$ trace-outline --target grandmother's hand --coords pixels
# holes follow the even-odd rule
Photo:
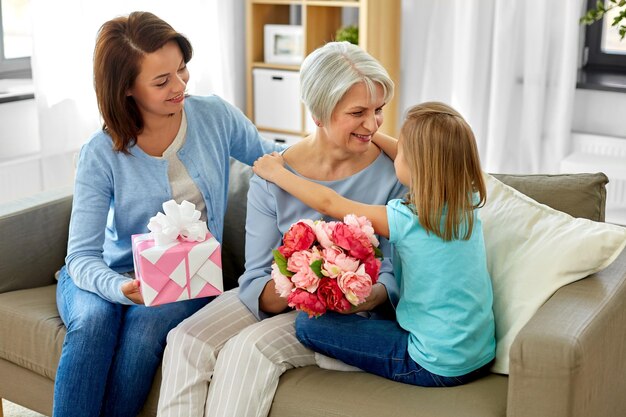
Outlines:
[[[130,300],[134,302],[135,304],[139,304],[144,305],[144,300],[141,294],[140,287],[140,283],[138,279],[133,279],[135,280],[130,280],[126,282],[121,285],[121,290],[124,295]]]
[[[284,161],[282,156],[277,152],[271,152],[273,153],[264,155],[255,161],[253,165],[253,170],[255,174],[264,179],[271,182],[276,182],[276,178],[280,175],[280,173],[284,168]]]
[[[370,311],[379,305],[387,301],[388,297],[387,291],[385,286],[381,283],[377,283],[372,286],[372,290],[369,296],[365,300],[365,301],[357,306],[353,306],[350,310],[344,312],[341,314],[351,314],[360,312],[365,311]]]

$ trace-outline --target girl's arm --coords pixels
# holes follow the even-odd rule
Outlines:
[[[383,150],[383,151],[390,159],[395,160],[397,153],[397,148],[398,140],[383,133],[379,132],[373,135],[372,140],[377,146]]]
[[[390,235],[387,220],[386,206],[370,205],[356,202],[343,197],[333,190],[329,188],[307,180],[294,174],[284,167],[282,156],[274,152],[258,159],[253,166],[254,172],[259,176],[274,183],[320,213],[336,218],[341,219],[348,214],[367,217],[371,222],[376,233],[386,238]]]

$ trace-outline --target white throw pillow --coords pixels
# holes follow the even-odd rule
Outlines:
[[[487,201],[480,213],[483,225],[488,267],[493,283],[497,349],[493,372],[505,374],[509,373],[509,351],[514,338],[544,302],[561,287],[604,269],[619,255],[626,245],[626,228],[614,225],[573,217],[542,204],[506,185],[486,173]]]

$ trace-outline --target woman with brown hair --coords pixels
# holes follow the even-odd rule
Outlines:
[[[279,148],[262,139],[253,125],[235,108],[216,96],[198,97],[186,95],[186,85],[190,75],[185,64],[192,58],[192,47],[187,39],[158,17],[146,12],[133,12],[129,16],[112,19],[99,29],[94,56],[94,82],[103,128],[95,133],[82,148],[77,167],[66,264],[60,272],[57,290],[57,306],[67,329],[55,382],[53,413],[54,417],[71,416],[136,416],[142,408],[161,360],[167,333],[181,321],[205,305],[210,299],[197,299],[146,308],[133,273],[131,234],[147,232],[149,218],[160,211],[163,202],[172,199],[193,202],[213,235],[221,242],[227,192],[230,156],[250,165],[263,154]]]

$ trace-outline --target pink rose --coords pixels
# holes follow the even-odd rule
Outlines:
[[[359,260],[347,255],[343,253],[335,257],[335,265],[339,266],[343,271],[351,271],[355,272],[359,266]]]
[[[318,297],[318,293],[310,293],[300,289],[296,289],[288,296],[288,305],[291,307],[308,313],[309,317],[318,316],[322,314],[326,311],[326,305],[324,301]]]
[[[381,260],[372,256],[367,258],[363,263],[365,269],[365,273],[371,277],[373,284],[377,282],[380,268],[381,264]]]
[[[332,234],[337,222],[331,222],[319,221],[315,223],[314,229],[317,239],[320,244],[323,248],[329,248],[333,246]]]
[[[311,262],[310,259],[311,259],[310,252],[305,250],[306,251],[299,251],[295,252],[288,258],[287,263],[287,269],[292,272],[297,272],[304,269],[308,269]]]
[[[288,259],[293,253],[297,251],[309,249],[315,241],[316,237],[314,232],[311,226],[307,224],[307,222],[301,220],[291,226],[283,237],[283,245],[277,249]]]
[[[344,217],[344,223],[358,228],[367,236],[370,241],[374,246],[378,246],[379,242],[375,235],[375,232],[371,223],[369,219],[364,216],[357,216],[353,214],[349,214]]]
[[[272,269],[271,276],[274,281],[276,293],[281,297],[286,298],[289,296],[294,287],[292,281],[287,277],[281,273],[276,263],[273,263],[271,267]]]
[[[346,299],[353,305],[355,306],[364,302],[366,298],[371,293],[372,283],[371,277],[365,273],[364,264],[355,272],[344,272],[337,280],[338,285],[345,295]]]
[[[291,279],[296,288],[302,289],[312,293],[317,290],[320,279],[311,269],[311,268],[307,266],[293,275]]]
[[[338,223],[333,232],[333,239],[337,245],[347,250],[351,256],[360,260],[364,260],[373,255],[374,253],[373,247],[369,239],[359,228],[347,225],[343,223]]]
[[[319,297],[325,302],[327,309],[339,312],[348,311],[351,307],[351,305],[345,297],[342,291],[339,287],[335,279],[326,278],[322,278],[317,291]]]
[[[359,261],[356,259],[342,253],[334,257],[334,262],[327,260],[323,263],[322,274],[329,277],[334,278],[338,276],[343,272],[352,271],[350,272],[355,272],[359,266]]]
[[[322,253],[323,259],[331,262],[334,263],[337,256],[344,253],[340,248],[336,246],[331,246],[333,247],[326,248],[322,250]]]

